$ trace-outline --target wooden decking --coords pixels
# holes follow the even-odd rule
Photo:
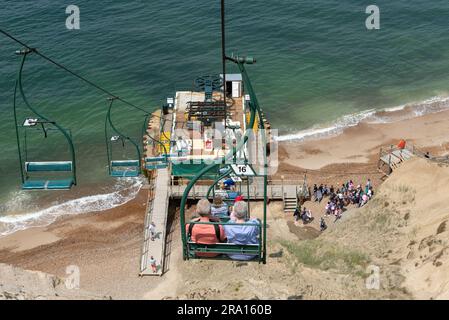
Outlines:
[[[169,197],[169,173],[167,168],[157,170],[156,177],[150,181],[150,187],[145,218],[142,253],[140,271],[140,276],[149,275],[162,275],[164,270],[164,261],[165,241],[168,209]],[[154,274],[149,263],[151,255],[155,258],[158,266],[157,272]],[[151,239],[149,227],[152,221],[156,226],[156,236],[153,242]]]
[[[302,186],[300,184],[296,185],[268,184],[267,187],[267,195],[270,200],[282,200],[286,197],[290,198],[292,197],[296,197],[296,194],[302,190]],[[249,196],[250,200],[264,200],[264,188],[263,181],[261,182],[257,181],[250,184],[249,191]],[[206,197],[209,186],[205,185],[195,185],[190,191],[188,198],[191,199],[198,199]],[[173,185],[169,187],[171,198],[176,199],[181,199],[186,188],[186,185]],[[246,185],[242,185],[242,192],[246,197],[247,193]]]

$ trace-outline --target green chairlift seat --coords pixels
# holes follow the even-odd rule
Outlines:
[[[139,176],[140,172],[140,164],[139,160],[115,160],[110,162],[110,166],[111,170],[110,175],[113,177],[135,177]]]
[[[145,158],[145,168],[148,170],[155,170],[163,168],[167,168],[168,164],[168,157],[165,155],[161,155],[163,156],[149,157]]]
[[[254,255],[254,258],[246,261],[253,261],[264,262],[264,258],[262,254],[262,238],[261,236],[262,228],[261,224],[250,224],[250,226],[260,229],[259,230],[258,244],[240,244],[226,243],[204,244],[193,242],[191,239],[190,234],[187,235],[186,251],[188,259],[200,259],[209,258],[197,254],[207,253],[211,253],[225,256],[210,257],[214,259],[230,259],[225,255]],[[196,222],[190,221],[189,224],[221,225],[222,226],[229,225],[244,226],[241,224],[230,222],[228,217],[220,219],[220,222]]]
[[[242,245],[226,243],[206,244],[200,244],[190,241],[187,242],[187,247],[189,258],[193,259],[197,258],[208,259],[204,257],[198,257],[196,253],[204,253],[229,254],[235,254],[254,255],[255,257],[259,256],[260,252],[260,244],[254,244]],[[250,260],[244,260],[247,261],[252,261]]]
[[[44,172],[48,173],[55,172],[73,172],[73,163],[70,161],[49,161],[45,162],[26,162],[25,165],[26,178],[22,186],[22,190],[68,190],[76,183],[72,177],[63,179],[34,179],[29,177],[29,173],[40,173]]]

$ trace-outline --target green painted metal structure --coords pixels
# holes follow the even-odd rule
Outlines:
[[[23,87],[23,71],[26,60],[29,54],[33,54],[34,50],[28,48],[17,52],[22,58],[19,69],[17,79],[15,83],[13,109],[14,118],[19,161],[22,185],[22,190],[67,190],[77,183],[76,176],[76,163],[74,146],[70,132],[59,125],[59,124],[45,116],[30,104],[25,94]],[[36,117],[32,122],[28,122],[29,127],[40,126],[39,131],[43,131],[45,139],[50,131],[55,131],[62,133],[69,147],[70,159],[63,161],[28,161],[27,130],[29,128],[24,124],[20,125],[18,121],[17,106],[17,91],[19,91],[22,99],[26,106]],[[20,134],[20,128],[24,128],[24,152],[22,149]],[[54,178],[54,173],[61,173],[62,171],[68,174],[61,178]],[[45,177],[36,178],[31,175],[37,173],[44,174]]]
[[[267,162],[265,129],[261,111],[257,97],[245,68],[245,64],[254,64],[256,60],[250,57],[232,56],[225,59],[232,62],[237,65],[242,75],[243,82],[250,97],[249,105],[250,111],[250,118],[247,129],[242,139],[237,146],[222,159],[222,163],[227,163],[231,160],[235,161],[235,157],[238,151],[242,149],[248,141],[249,133],[254,126],[256,117],[258,117],[258,121],[264,148],[264,198],[263,221],[260,231],[257,260],[265,264],[267,255],[266,248],[266,243],[267,191]],[[242,252],[250,252],[254,249],[254,245],[227,245],[225,249],[223,244],[209,245],[193,244],[188,237],[186,230],[185,211],[187,199],[190,191],[196,182],[202,178],[206,173],[212,169],[214,165],[208,165],[201,170],[191,179],[186,188],[182,197],[180,207],[180,224],[183,247],[183,257],[185,261],[192,258],[198,258],[205,259],[202,257],[197,257],[196,253],[200,252],[238,254]],[[204,222],[201,224],[224,224],[229,222]]]
[[[107,98],[110,100],[108,111],[106,115],[105,126],[105,137],[107,153],[108,167],[108,171],[110,176],[115,177],[136,177],[140,175],[141,171],[141,167],[140,163],[141,159],[141,151],[138,144],[134,140],[127,136],[122,133],[112,122],[111,113],[114,101],[118,98],[116,97]],[[135,148],[135,158],[130,160],[131,159],[119,160],[113,160],[112,143],[112,135],[110,135],[110,130],[116,135],[117,141],[119,140],[122,142],[123,148],[126,141],[130,142]]]

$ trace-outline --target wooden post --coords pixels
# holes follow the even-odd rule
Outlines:
[[[393,147],[393,145],[390,145],[389,161],[389,165],[391,169],[391,159]]]
[[[284,175],[281,175],[281,179],[282,193],[282,198],[284,201],[285,196],[284,195]]]

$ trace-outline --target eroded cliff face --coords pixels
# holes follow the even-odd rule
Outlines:
[[[50,274],[37,271],[26,270],[6,264],[0,264],[0,300],[68,300],[79,299],[77,300],[92,299],[111,299],[111,297],[102,296],[93,294],[77,289],[69,289],[66,285],[65,280]]]

